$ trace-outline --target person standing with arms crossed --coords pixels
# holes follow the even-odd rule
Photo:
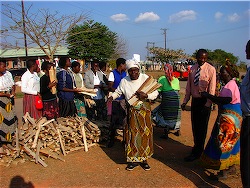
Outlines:
[[[240,143],[240,165],[241,177],[242,183],[244,188],[250,187],[250,65],[247,70],[247,72],[243,80],[242,81],[240,88],[241,100],[241,107],[243,115],[243,120],[241,128]],[[249,40],[246,46],[246,59],[250,60],[250,40]]]
[[[188,79],[186,87],[186,92],[185,97],[181,106],[182,110],[185,110],[186,105],[192,95],[191,108],[191,118],[192,128],[194,143],[191,154],[183,159],[187,162],[190,162],[199,159],[204,149],[205,140],[206,138],[209,119],[210,117],[212,101],[210,99],[202,98],[200,93],[205,91],[212,95],[216,94],[215,93],[216,85],[216,70],[212,65],[207,62],[208,56],[208,52],[204,49],[199,49],[196,54],[197,63],[191,68]]]

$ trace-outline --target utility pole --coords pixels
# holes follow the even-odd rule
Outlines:
[[[26,59],[28,57],[27,46],[26,34],[25,19],[24,20],[25,16],[24,18],[25,13],[24,8],[24,2],[25,1],[21,0],[22,6],[22,17],[23,27],[24,39],[25,47],[25,51]]]
[[[167,29],[166,28],[162,28],[164,29],[160,29],[164,31],[163,33],[164,35],[165,47],[165,51],[166,49],[166,33]]]

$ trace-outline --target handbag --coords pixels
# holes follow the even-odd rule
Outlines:
[[[43,109],[43,105],[41,97],[38,95],[36,96],[35,97],[35,106],[37,110],[39,110]]]

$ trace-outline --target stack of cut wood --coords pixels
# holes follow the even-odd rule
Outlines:
[[[48,120],[44,117],[43,117],[36,121],[27,113],[23,117],[23,124],[17,128],[15,138],[12,144],[5,145],[4,147],[6,155],[0,160],[5,166],[9,166],[16,158],[21,158],[25,160],[29,159],[46,167],[45,158],[48,157],[64,161],[63,156],[69,153],[69,152],[78,150],[84,148],[87,152],[89,147],[94,146],[100,139],[101,132],[97,125],[90,121],[84,117],[79,117],[59,118],[56,120]]]
[[[137,91],[141,91],[147,94],[149,94],[161,87],[161,84],[157,82],[158,81],[151,76],[150,75]],[[128,102],[131,106],[135,106],[139,104],[141,102],[137,97],[135,94],[128,100]]]

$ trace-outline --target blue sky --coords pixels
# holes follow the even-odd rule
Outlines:
[[[164,47],[165,43],[164,35],[162,29],[166,29],[166,47],[172,49],[183,49],[188,54],[193,54],[194,51],[200,48],[204,48],[210,50],[221,49],[234,55],[239,57],[241,61],[246,62],[245,53],[245,46],[250,37],[250,2],[248,1],[157,1],[67,1],[24,1],[26,6],[33,4],[33,10],[44,8],[53,11],[58,11],[64,14],[87,13],[90,18],[107,26],[111,31],[115,32],[127,42],[128,50],[128,54],[126,58],[132,58],[133,54],[141,54],[141,60],[145,60],[147,53],[146,48],[147,44],[151,46]],[[15,1],[14,3],[19,3],[19,1]]]

